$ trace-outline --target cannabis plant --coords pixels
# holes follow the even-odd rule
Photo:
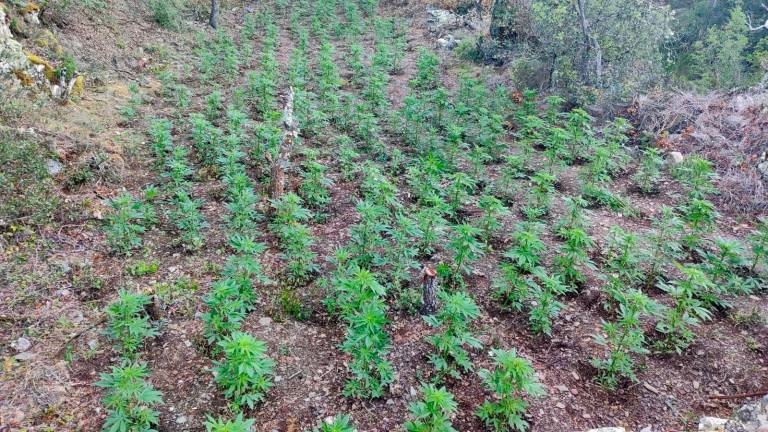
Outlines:
[[[763,217],[758,219],[757,229],[751,233],[748,238],[750,243],[753,254],[750,267],[750,271],[754,273],[757,269],[761,261],[764,265],[768,265],[768,218]]]
[[[444,234],[447,230],[448,223],[444,217],[445,211],[441,206],[429,206],[421,207],[416,214],[416,219],[421,236],[417,243],[420,255],[428,255],[433,253],[438,245],[442,244],[442,239]]]
[[[539,267],[532,272],[537,281],[531,280],[528,302],[529,306],[529,325],[532,331],[537,335],[545,334],[547,336],[551,335],[553,322],[564,305],[557,298],[567,292],[568,288],[563,282],[559,275],[548,275],[543,268]]]
[[[691,250],[695,250],[702,244],[704,237],[710,233],[713,229],[719,216],[713,203],[705,199],[697,198],[691,198],[682,208],[683,218],[687,225],[687,229],[682,241],[686,247]]]
[[[238,413],[236,417],[231,420],[227,420],[220,418],[215,419],[209,415],[207,416],[205,424],[206,432],[252,432],[255,421],[256,420],[250,419],[245,420],[242,413]]]
[[[310,249],[315,242],[309,227],[303,224],[295,222],[281,226],[277,231],[280,239],[280,245],[283,252],[280,256],[287,262],[286,269],[286,275],[289,281],[299,284],[306,281],[312,273],[315,273],[319,268],[316,262],[317,254]]]
[[[533,184],[526,198],[527,202],[522,211],[528,220],[536,220],[548,214],[550,208],[552,196],[554,189],[555,177],[542,171],[534,175],[531,179]]]
[[[664,161],[660,148],[651,147],[644,150],[642,159],[636,173],[632,176],[632,180],[640,191],[645,194],[650,194],[656,191],[661,175],[661,171]]]
[[[175,207],[170,213],[171,219],[175,221],[175,224],[181,235],[180,239],[186,250],[199,250],[204,244],[204,240],[202,232],[208,225],[199,210],[202,204],[202,200],[198,199],[192,199],[186,191],[182,189],[178,189],[173,199]]]
[[[649,285],[653,286],[657,278],[664,274],[666,267],[669,263],[678,261],[684,257],[683,248],[681,243],[681,239],[684,229],[684,222],[675,214],[674,209],[667,206],[662,206],[659,215],[653,219],[652,223],[653,229],[649,239],[649,244],[650,250],[648,255],[650,262],[650,267],[647,279]]]
[[[638,381],[635,371],[635,364],[634,355],[645,354],[649,352],[645,347],[645,336],[642,326],[642,319],[646,316],[655,314],[660,310],[660,306],[638,289],[631,289],[627,290],[618,290],[620,294],[616,296],[619,302],[618,317],[616,322],[603,321],[601,333],[595,335],[595,341],[608,350],[605,356],[591,358],[591,364],[599,371],[595,381],[612,390],[616,390],[623,379],[628,379],[634,382]]]
[[[325,176],[326,166],[314,161],[309,161],[304,164],[302,172],[303,181],[299,189],[302,196],[309,206],[318,209],[324,208],[330,201],[330,193],[328,189],[333,183],[332,180]]]
[[[516,265],[509,263],[501,263],[501,276],[495,279],[493,285],[495,290],[494,293],[495,298],[500,302],[503,308],[519,311],[523,310],[530,295],[531,287],[531,282],[527,277],[521,274]]]
[[[658,287],[669,294],[674,302],[673,306],[664,313],[656,328],[665,338],[657,343],[660,348],[666,351],[675,351],[679,354],[692,343],[695,338],[692,327],[699,325],[702,321],[710,319],[711,315],[707,307],[707,303],[700,298],[702,292],[712,291],[711,283],[702,271],[692,266],[677,266],[685,278],[678,280],[674,280],[670,283],[659,282]]]
[[[595,267],[590,258],[589,254],[594,245],[594,241],[590,237],[582,228],[572,228],[561,232],[565,242],[560,249],[560,253],[554,258],[554,264],[565,283],[573,290],[583,285],[587,279],[583,271],[586,268],[595,270]]]
[[[344,387],[344,394],[349,397],[370,398],[380,398],[394,378],[394,371],[392,365],[385,358],[390,346],[389,335],[384,331],[384,327],[388,322],[386,315],[386,306],[380,298],[376,297],[363,301],[355,311],[348,314],[345,318],[348,324],[346,339],[342,345],[342,349],[353,357],[348,366],[352,375]]]
[[[454,236],[447,246],[453,255],[453,263],[451,267],[449,276],[452,283],[460,285],[463,284],[462,274],[471,274],[471,269],[470,265],[484,254],[482,245],[476,238],[482,233],[479,229],[469,224],[464,224],[453,227]]]
[[[108,322],[107,327],[107,334],[109,338],[115,341],[121,354],[128,358],[134,358],[146,339],[158,335],[157,331],[150,322],[145,308],[152,302],[151,296],[121,290],[117,300],[110,304],[106,310]]]
[[[443,305],[437,315],[423,317],[430,326],[437,328],[442,328],[442,332],[429,337],[428,341],[432,344],[436,352],[429,355],[429,360],[435,367],[437,371],[437,381],[441,380],[446,376],[461,378],[461,372],[468,372],[473,368],[466,347],[479,349],[482,345],[469,329],[470,323],[479,317],[480,313],[479,308],[471,297],[462,291],[457,291],[451,294],[440,292],[440,299]]]
[[[626,285],[630,287],[634,286],[643,280],[643,273],[640,265],[645,259],[645,255],[639,246],[639,238],[637,234],[625,231],[620,226],[614,226],[610,228],[606,250],[605,268],[608,273],[614,275]]]
[[[530,361],[519,356],[514,349],[508,350],[494,349],[491,352],[495,365],[493,371],[484,369],[479,372],[484,387],[495,395],[493,401],[486,401],[477,409],[476,414],[484,423],[487,429],[497,432],[517,431],[524,432],[528,426],[528,422],[524,419],[527,407],[524,396],[538,397],[544,395],[544,390]]]
[[[518,224],[512,237],[515,245],[502,255],[510,260],[524,273],[530,273],[537,267],[540,261],[540,257],[545,249],[545,245],[539,237],[541,229],[539,224],[531,222],[527,222]]]
[[[135,199],[128,193],[124,193],[107,202],[112,211],[106,217],[107,226],[105,227],[108,242],[113,251],[129,255],[131,250],[141,246],[142,242],[140,235],[145,232],[145,224],[146,217],[143,205]]]
[[[103,431],[119,431],[154,432],[159,420],[159,413],[152,408],[156,405],[163,403],[162,394],[145,380],[150,376],[145,363],[133,363],[125,362],[120,366],[112,366],[110,374],[104,373],[100,374],[100,380],[94,385],[105,389],[106,393],[104,404],[107,409],[108,415],[103,427]]]
[[[315,428],[314,428],[312,432],[357,432],[357,429],[355,428],[351,418],[349,415],[343,415],[339,414],[334,417],[328,421],[321,421],[319,425]]]
[[[500,219],[510,213],[508,207],[507,209],[499,199],[491,195],[484,195],[479,198],[478,205],[483,212],[482,216],[479,221],[479,224],[482,231],[482,237],[487,246],[492,236],[501,229],[503,225]]]
[[[272,378],[275,362],[266,355],[267,347],[265,343],[246,333],[235,331],[232,335],[218,342],[224,354],[224,360],[214,362],[215,381],[224,392],[225,397],[231,401],[233,405],[239,409],[246,405],[252,410],[256,403],[263,401],[266,393],[272,385]]]
[[[350,234],[350,247],[355,257],[356,262],[360,267],[367,268],[384,265],[385,261],[382,249],[388,244],[383,237],[384,233],[390,229],[386,222],[388,218],[389,213],[388,209],[382,206],[374,204],[366,200],[357,202],[356,209],[359,214],[361,219],[359,223],[351,227]]]
[[[251,310],[257,299],[257,294],[254,288],[254,282],[266,285],[272,282],[264,272],[261,263],[258,258],[267,248],[266,244],[255,241],[253,237],[249,235],[235,234],[229,238],[230,246],[236,253],[227,257],[222,273],[223,277],[229,279],[237,285],[238,293],[238,297],[244,304],[246,309]]]
[[[436,386],[425,384],[420,389],[423,394],[422,400],[416,401],[410,404],[409,409],[414,419],[405,423],[404,427],[407,432],[457,432],[452,425],[451,418],[456,412],[459,407],[452,394],[443,387],[437,388]]]
[[[742,244],[737,240],[729,239],[718,237],[713,240],[714,249],[704,248],[699,250],[699,253],[703,259],[702,269],[706,272],[714,284],[723,287],[723,291],[734,293],[744,289],[742,278],[737,273],[747,265],[744,259],[744,252]]]
[[[563,199],[566,209],[566,211],[562,218],[557,221],[554,226],[553,231],[556,235],[562,239],[564,239],[567,231],[574,229],[580,229],[585,230],[587,227],[587,220],[585,216],[585,209],[588,204],[581,196],[577,196],[573,197],[566,197]]]
[[[223,279],[213,283],[210,291],[204,299],[204,302],[209,309],[202,317],[204,324],[204,334],[209,344],[213,345],[214,351],[218,349],[218,342],[233,332],[239,329],[242,321],[245,317],[248,307],[246,303],[241,297],[238,283],[232,279]]]

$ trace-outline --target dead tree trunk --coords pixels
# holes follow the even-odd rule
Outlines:
[[[210,13],[209,24],[212,28],[216,29],[218,24],[218,18],[219,0],[211,0],[211,9]]]
[[[298,136],[299,130],[293,114],[294,92],[292,86],[289,91],[283,113],[283,125],[284,129],[276,156],[272,162],[271,173],[271,199],[278,199],[285,193],[286,173],[289,167],[290,157],[294,142]]]
[[[437,312],[438,306],[436,279],[436,271],[433,269],[425,266],[423,271],[422,294],[422,305],[420,311],[420,315],[433,315]]]

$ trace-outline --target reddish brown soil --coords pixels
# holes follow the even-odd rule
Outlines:
[[[112,91],[116,77],[138,79],[149,102],[141,110],[147,116],[173,116],[175,110],[154,93],[158,85],[149,70],[135,67],[138,60],[147,56],[151,65],[168,67],[180,76],[184,66],[194,67],[192,30],[179,33],[163,31],[121,1],[110,2],[115,25],[105,25],[98,20],[76,21],[57,32],[65,44],[79,47],[77,58],[96,72],[110,69],[115,38],[131,39],[139,52],[127,54],[117,65],[128,72],[106,72],[103,85],[92,87],[87,97],[66,107],[47,107],[15,126],[39,126],[73,138],[103,143],[104,137],[120,132],[122,139],[112,141],[125,164],[119,181],[90,184],[62,195],[80,212],[69,222],[4,235],[9,248],[2,255],[0,295],[0,355],[7,358],[0,375],[0,430],[99,431],[106,414],[101,404],[102,391],[92,386],[99,374],[120,361],[102,334],[101,311],[123,287],[153,292],[159,283],[190,277],[200,289],[163,311],[160,336],[149,343],[142,356],[152,372],[151,383],[164,394],[159,431],[202,431],[205,415],[227,415],[227,403],[213,381],[198,314],[205,311],[201,299],[227,255],[219,181],[196,179],[194,194],[205,199],[203,214],[210,224],[204,249],[191,255],[171,245],[176,235],[167,219],[144,237],[145,248],[129,259],[110,255],[100,225],[101,201],[125,189],[136,194],[147,184],[162,182],[142,144],[146,121],[137,121],[121,129],[115,108],[125,103],[128,94]],[[768,326],[764,323],[740,328],[731,316],[719,316],[696,329],[697,342],[681,355],[649,355],[641,358],[640,382],[611,393],[595,384],[589,359],[604,352],[592,339],[603,319],[611,318],[592,294],[602,283],[594,272],[582,294],[568,297],[550,338],[536,338],[529,333],[526,315],[502,311],[492,296],[491,281],[498,272],[500,256],[497,250],[478,261],[466,286],[484,311],[474,328],[487,349],[471,353],[475,370],[492,367],[487,352],[491,347],[514,348],[533,363],[548,394],[529,403],[531,431],[583,430],[601,426],[626,426],[628,430],[669,431],[694,430],[699,415],[728,415],[741,400],[709,400],[708,395],[743,393],[768,388]],[[421,318],[394,311],[390,312],[392,347],[389,357],[398,375],[384,399],[369,401],[350,400],[342,396],[348,358],[338,348],[344,337],[344,326],[328,317],[320,303],[325,293],[314,281],[298,292],[313,315],[303,323],[283,316],[275,300],[280,286],[264,288],[255,309],[242,329],[267,342],[270,355],[276,361],[275,382],[264,403],[244,414],[256,420],[258,431],[299,431],[311,428],[321,419],[339,413],[350,413],[360,431],[399,431],[421,380],[431,374],[425,337],[434,331]],[[608,229],[614,225],[645,235],[651,218],[662,204],[673,205],[680,191],[674,180],[666,179],[658,196],[641,196],[631,191],[627,173],[612,188],[630,199],[641,215],[631,219],[601,208],[590,212],[590,233],[603,247]],[[323,260],[348,239],[348,228],[355,223],[356,182],[345,183],[333,168],[332,204],[324,222],[311,225],[324,274],[332,268]],[[420,3],[406,6],[383,6],[383,15],[401,15],[409,20],[408,49],[402,73],[390,77],[390,99],[396,107],[405,96],[419,47],[434,46],[426,30],[424,10]],[[472,412],[488,395],[476,374],[470,373],[461,380],[449,380],[446,385],[460,404],[453,426],[460,431],[484,430]],[[102,288],[83,293],[59,263],[91,262],[94,274],[106,281]],[[764,295],[734,299],[734,312],[768,315],[768,300]],[[718,230],[724,235],[743,238],[750,228],[749,222],[734,219],[724,208]],[[268,274],[278,280],[281,265],[274,237],[263,235],[270,248],[260,258]],[[135,278],[126,274],[126,265],[140,259],[159,262],[159,272],[153,275]],[[14,363],[10,343],[25,334],[32,342],[33,359]],[[99,121],[71,125],[59,117],[79,110],[92,113]],[[192,76],[186,84],[194,90],[194,111],[211,89]],[[236,29],[242,20],[240,4],[224,13],[221,26]],[[286,19],[279,40],[283,69],[292,43]],[[498,245],[506,245],[520,213],[515,210],[505,221]],[[444,79],[448,88],[455,88],[457,60],[448,57]],[[324,143],[309,143],[321,149],[321,162],[335,167],[334,149]],[[563,193],[575,191],[576,167],[563,174]],[[164,46],[170,54],[166,59],[137,48],[152,45]],[[504,71],[474,67],[472,73],[495,76]],[[433,264],[450,258],[444,250],[430,258]],[[543,238],[552,251],[559,242],[548,233]],[[337,42],[337,58],[343,59],[347,49]],[[552,220],[564,210],[557,199]],[[176,143],[187,142],[187,134],[176,134]],[[664,303],[665,296],[654,290],[651,295]],[[490,166],[489,175],[494,178],[499,166]],[[205,30],[199,22],[192,29]],[[256,65],[243,65],[243,72]],[[265,222],[259,230],[268,233]]]

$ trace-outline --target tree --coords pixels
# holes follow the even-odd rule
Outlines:
[[[732,87],[742,84],[745,79],[745,50],[749,43],[747,35],[750,28],[747,23],[747,17],[741,6],[738,4],[731,9],[728,21],[723,26],[714,26],[709,29],[705,38],[694,45],[694,51],[693,60],[695,73],[698,77],[696,84],[704,89]]]
[[[218,24],[218,16],[219,4],[219,0],[211,0],[211,9],[209,21],[209,25],[213,28],[216,29]]]

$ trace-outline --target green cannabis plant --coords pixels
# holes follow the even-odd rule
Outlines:
[[[151,323],[145,308],[153,302],[150,296],[121,290],[117,299],[106,308],[107,320],[107,336],[117,343],[117,347],[122,355],[127,358],[135,358],[137,352],[143,345],[146,338],[155,337],[158,333]]]
[[[132,250],[141,246],[142,242],[140,235],[145,232],[145,228],[144,224],[146,220],[145,207],[129,193],[125,193],[107,201],[111,211],[106,217],[107,226],[105,228],[108,243],[113,251],[124,254],[129,255]]]
[[[495,366],[493,370],[484,369],[479,372],[484,387],[496,396],[492,401],[486,401],[477,409],[476,414],[484,423],[487,429],[497,432],[519,431],[523,432],[528,428],[528,423],[525,419],[527,404],[523,396],[538,397],[544,395],[544,390],[530,361],[517,355],[515,349],[507,350],[495,349],[491,351]]]
[[[231,420],[227,420],[220,418],[215,419],[209,415],[207,416],[205,424],[206,432],[252,432],[256,420],[250,419],[245,420],[242,413],[238,413],[236,417]]]
[[[224,392],[225,397],[231,401],[233,405],[239,409],[247,405],[251,410],[259,402],[263,401],[266,393],[272,386],[272,378],[275,362],[266,355],[267,347],[265,343],[246,333],[240,332],[235,332],[230,336],[218,342],[224,354],[224,360],[214,362],[215,381]]]
[[[444,307],[436,315],[423,317],[430,326],[437,328],[443,328],[441,332],[428,338],[436,352],[429,355],[429,359],[437,371],[437,381],[441,380],[446,376],[461,378],[461,373],[470,371],[472,367],[468,352],[465,347],[474,348],[481,348],[482,344],[472,333],[469,329],[471,322],[479,317],[480,311],[473,299],[463,291],[457,291],[451,294],[440,292],[440,299]]]
[[[156,432],[155,426],[159,423],[159,412],[153,409],[155,405],[163,403],[162,394],[158,391],[146,380],[149,376],[146,364],[125,362],[120,366],[112,366],[110,373],[100,373],[100,380],[94,385],[105,389],[106,395],[104,399],[104,404],[107,409],[107,416],[102,430],[111,432],[115,431]]]
[[[452,425],[451,419],[458,409],[458,405],[451,393],[443,387],[439,388],[433,385],[425,384],[420,389],[423,395],[421,400],[411,403],[409,407],[411,414],[414,419],[405,423],[404,427],[407,432],[457,432]]]

